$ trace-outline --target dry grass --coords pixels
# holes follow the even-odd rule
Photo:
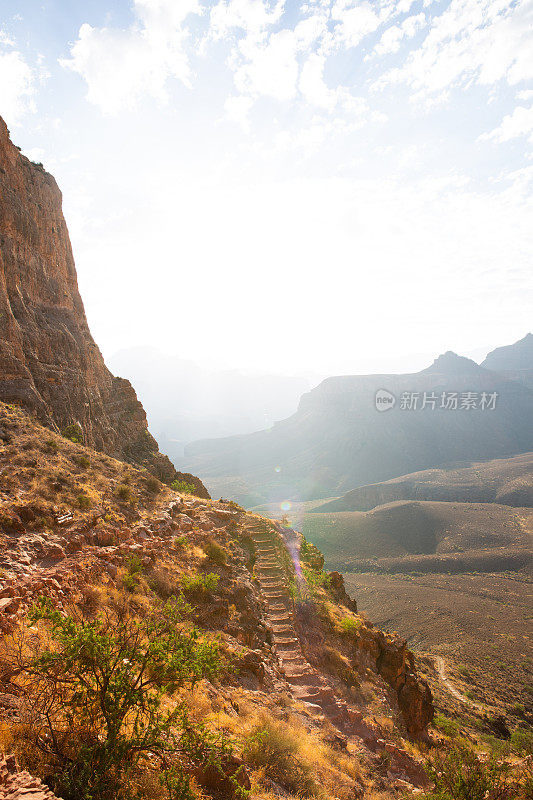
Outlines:
[[[17,513],[12,500],[13,493],[19,497],[18,506],[32,514],[35,519],[35,527],[48,528],[52,526],[54,513],[72,512],[75,520],[102,514],[109,524],[119,526],[150,513],[173,497],[172,490],[158,483],[159,491],[151,491],[155,481],[145,469],[138,469],[98,452],[77,444],[42,426],[21,408],[0,402],[0,425],[9,437],[8,443],[0,447],[0,467],[9,465],[9,473],[3,483],[0,498],[0,515]]]

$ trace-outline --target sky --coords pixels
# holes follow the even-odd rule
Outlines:
[[[493,0],[306,0],[91,0],[2,0],[0,7],[0,111],[22,151],[54,174],[62,191],[81,290],[93,335],[107,358],[124,347],[150,346],[191,359],[287,374],[334,374],[422,368],[445,349],[472,355],[521,338],[531,329],[533,232],[533,2]]]

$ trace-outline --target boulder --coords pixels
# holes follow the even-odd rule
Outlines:
[[[426,681],[420,678],[413,673],[408,673],[404,682],[398,693],[398,703],[407,729],[410,736],[415,737],[419,737],[426,731],[427,727],[434,717],[434,709],[431,691]]]

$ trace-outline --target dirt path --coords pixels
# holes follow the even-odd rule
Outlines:
[[[439,656],[435,656],[434,659],[435,664],[439,678],[453,696],[465,704],[482,711],[484,710],[482,706],[474,701],[473,701],[459,691],[451,682],[447,676],[445,662],[443,658]]]

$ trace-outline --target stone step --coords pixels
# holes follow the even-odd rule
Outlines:
[[[287,645],[295,645],[299,646],[299,640],[295,637],[277,637],[275,634],[273,638],[274,639],[274,643],[276,647]]]
[[[285,671],[286,678],[291,684],[298,685],[302,687],[323,688],[323,684],[320,677],[309,670],[305,670],[305,665],[301,671],[299,665],[294,665],[288,667]]]
[[[281,566],[277,563],[273,564],[267,564],[258,562],[256,565],[256,571],[264,572],[268,572],[275,571],[283,574],[283,570]]]

